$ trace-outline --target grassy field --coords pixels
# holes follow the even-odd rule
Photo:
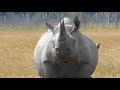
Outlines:
[[[37,78],[39,77],[34,66],[33,59],[33,53],[35,46],[37,43],[40,37],[46,30],[45,28],[6,28],[6,31],[5,28],[0,28],[0,78]],[[88,36],[97,43],[100,43],[101,45],[99,51],[99,61],[96,69],[94,73],[93,72],[93,77],[98,78],[119,78],[120,76],[120,59],[119,61],[120,55],[120,31],[118,28],[117,30],[113,29],[110,30],[102,28],[93,28],[95,29],[89,28],[91,29],[85,28],[81,28],[81,31]],[[31,30],[28,30],[29,29]]]

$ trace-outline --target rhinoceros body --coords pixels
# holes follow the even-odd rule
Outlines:
[[[38,42],[35,48],[34,53],[34,63],[40,76],[40,77],[45,78],[90,78],[95,69],[98,62],[98,48],[97,48],[95,43],[85,35],[81,33],[79,29],[80,25],[80,20],[79,22],[78,17],[75,17],[73,21],[67,17],[63,19],[62,19],[59,24],[55,27],[46,22],[47,25],[49,29],[48,32],[44,33]]]

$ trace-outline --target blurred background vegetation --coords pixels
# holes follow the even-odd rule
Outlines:
[[[5,27],[22,26],[32,26],[30,27],[34,26],[39,27],[37,26],[42,26],[46,25],[44,23],[44,18],[46,18],[48,22],[49,22],[53,24],[57,24],[59,22],[60,18],[67,17],[71,18],[72,19],[76,16],[78,16],[81,21],[81,26],[86,27],[96,27],[100,28],[98,27],[113,28],[118,28],[120,25],[119,26],[120,20],[120,12],[0,12],[0,26]]]

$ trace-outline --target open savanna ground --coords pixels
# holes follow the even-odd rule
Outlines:
[[[34,66],[33,59],[33,55],[34,49],[40,37],[47,29],[45,28],[26,28],[18,27],[16,28],[0,28],[0,78],[37,78],[39,77]],[[118,29],[111,29],[111,30],[103,28],[81,28],[81,32],[83,33],[92,39],[94,42],[102,44],[101,45],[99,51],[99,59],[97,67],[94,73],[93,72],[93,77],[98,78],[119,78],[120,76],[120,59],[119,61],[120,55],[120,30]]]

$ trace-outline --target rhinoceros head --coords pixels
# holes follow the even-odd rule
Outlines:
[[[67,26],[65,23],[67,22],[64,23],[64,19],[60,20],[59,26],[56,26],[54,29],[52,25],[47,23],[47,27],[48,26],[51,31],[52,29],[53,34],[53,38],[51,42],[52,42],[52,53],[54,57],[64,61],[65,60],[70,60],[71,58],[75,58],[76,56],[77,54],[78,56],[78,44],[76,40],[73,35],[73,33],[77,31],[78,30],[80,25],[80,20],[79,22],[78,17],[75,17],[73,21],[74,25],[69,25],[69,22]]]

